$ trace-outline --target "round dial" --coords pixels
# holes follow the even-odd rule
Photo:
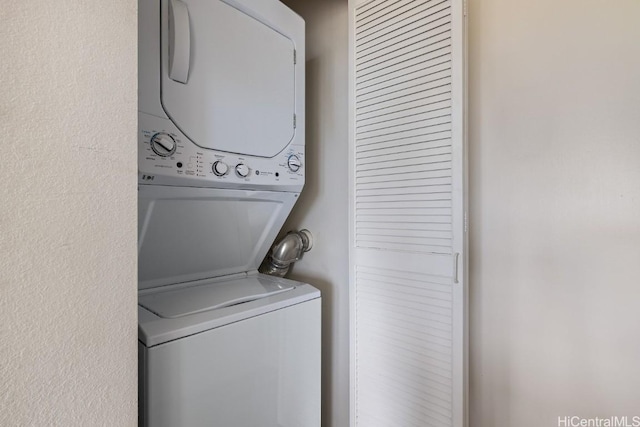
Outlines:
[[[290,155],[288,159],[288,166],[291,171],[296,172],[301,168],[302,164],[298,156],[294,155]]]
[[[217,176],[223,176],[227,174],[229,169],[228,165],[226,163],[219,161],[215,161],[212,167],[212,169],[213,173]]]
[[[235,169],[238,176],[243,177],[247,177],[249,174],[249,167],[246,165],[242,163],[236,165]]]
[[[160,132],[155,134],[151,137],[150,144],[153,151],[158,155],[162,157],[169,157],[175,152],[176,148],[176,142],[174,138],[169,134]]]

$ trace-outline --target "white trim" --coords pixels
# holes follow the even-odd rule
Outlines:
[[[458,351],[453,352],[453,362],[454,376],[457,380],[453,385],[453,396],[460,396],[454,400],[453,415],[453,426],[468,427],[468,285],[467,281],[468,249],[468,231],[465,233],[465,216],[467,212],[467,157],[466,112],[466,23],[464,0],[452,0],[452,100],[453,104],[452,113],[452,151],[454,155],[452,164],[453,188],[453,210],[452,227],[454,231],[453,238],[453,253],[460,253],[462,260],[458,273],[458,283],[453,283],[455,309],[463,311],[462,319],[458,316],[453,316],[454,325],[453,332],[454,345],[458,345]]]
[[[355,285],[355,265],[352,248],[355,244],[355,208],[354,204],[355,196],[355,73],[355,7],[364,2],[361,0],[348,0],[348,18],[349,22],[348,29],[348,170],[348,222],[349,260],[348,264],[349,278],[349,361],[349,425],[352,427],[356,425],[356,409],[355,382],[356,378],[355,349]]]

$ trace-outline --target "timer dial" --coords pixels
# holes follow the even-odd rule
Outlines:
[[[229,169],[228,165],[226,163],[219,161],[215,161],[212,167],[212,169],[213,173],[217,176],[223,176],[227,174]]]
[[[166,133],[160,132],[153,135],[150,141],[150,145],[153,151],[158,155],[162,157],[168,157],[172,155],[176,150],[177,145],[175,139],[170,135]]]
[[[236,165],[235,169],[238,176],[243,177],[243,178],[248,176],[249,174],[249,167],[246,165],[242,163],[240,163]]]
[[[302,164],[298,156],[294,155],[290,155],[288,159],[287,164],[289,168],[292,172],[296,172],[301,168]]]

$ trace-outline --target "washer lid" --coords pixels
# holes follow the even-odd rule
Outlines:
[[[162,26],[162,60],[161,97],[164,110],[177,127],[194,143],[202,148],[270,158],[282,151],[294,137],[295,91],[295,43],[281,30],[247,9],[239,10],[228,0],[164,0]]]
[[[138,304],[162,318],[177,318],[207,311],[219,309],[264,298],[295,289],[293,284],[280,281],[269,280],[259,276],[254,276],[234,280],[211,283],[174,290],[156,292],[148,295],[140,296]]]
[[[230,278],[224,281],[210,282],[206,285],[194,285],[187,288],[168,290],[157,289],[140,291],[138,309],[139,341],[147,347],[152,347],[178,339],[192,336],[237,322],[254,319],[261,315],[320,298],[320,292],[309,284],[276,277],[258,274],[250,276]],[[221,301],[216,295],[222,284],[234,282],[236,287],[243,288],[247,282],[249,288],[253,288],[256,280],[282,285],[281,289],[289,288],[290,290],[272,293],[260,299],[216,309],[209,309],[216,303],[212,300]],[[171,312],[179,316],[174,318],[162,317],[141,305],[145,304],[155,310],[160,311],[162,306],[168,304],[176,304],[183,309]],[[197,295],[203,298],[213,297],[213,300],[206,299],[206,304],[195,301]],[[206,309],[191,315],[177,312]],[[244,297],[252,293],[245,291]],[[174,299],[169,302],[165,297]],[[208,285],[211,289],[205,290]]]
[[[249,272],[257,270],[297,199],[297,194],[293,193],[203,188],[173,187],[153,185],[140,185],[138,201],[138,289],[145,289]]]

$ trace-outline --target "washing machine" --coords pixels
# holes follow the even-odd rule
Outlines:
[[[304,113],[304,21],[277,0],[139,0],[139,185],[138,234],[139,400],[140,426],[203,427],[318,427],[320,423],[320,292],[308,284],[261,274],[257,270],[302,191],[305,176]]]
[[[261,274],[139,295],[139,350],[140,426],[167,427],[217,426],[222,427],[320,427],[320,292],[307,284]]]

